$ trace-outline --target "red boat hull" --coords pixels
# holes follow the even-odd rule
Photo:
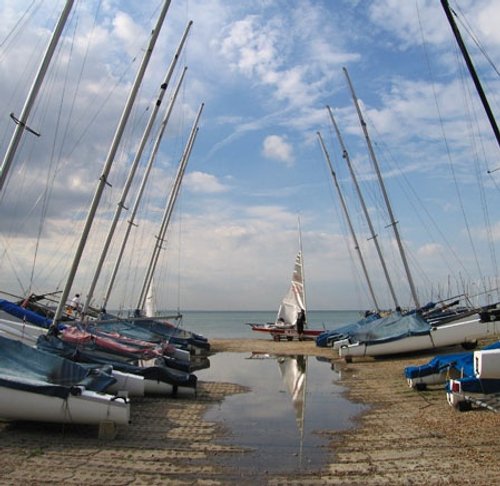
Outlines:
[[[291,341],[295,339],[299,340],[299,335],[295,327],[280,327],[271,325],[259,324],[251,324],[252,330],[258,332],[268,334],[276,341],[285,340]],[[318,329],[304,329],[302,336],[302,340],[313,340],[320,334],[325,330]]]

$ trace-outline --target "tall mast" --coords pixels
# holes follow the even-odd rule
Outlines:
[[[4,157],[0,170],[0,192],[2,189],[11,166],[18,146],[25,130],[39,136],[35,131],[29,128],[27,124],[30,113],[40,89],[56,48],[61,35],[75,0],[67,0],[65,6],[57,23],[46,50],[21,113],[17,120],[12,113],[11,116],[16,123],[16,127]]]
[[[347,80],[356,109],[361,126],[363,130],[371,159],[376,172],[377,176],[382,192],[387,208],[390,220],[390,224],[393,228],[401,258],[404,266],[411,292],[416,308],[420,307],[419,301],[407,260],[399,233],[397,226],[397,222],[394,217],[385,186],[373,148],[367,130],[366,123],[363,118],[356,95],[347,71],[344,66],[343,70]]]
[[[299,246],[301,261],[300,260],[301,265],[302,283],[303,288],[304,302],[303,301],[304,306],[304,310],[307,310],[306,288],[305,284],[306,280],[305,277],[304,260],[302,244],[302,237],[301,230],[300,215],[298,218]],[[305,324],[306,326],[307,324],[307,319]]]
[[[84,305],[83,313],[86,314],[94,293],[96,284],[98,280],[114,234],[123,209],[126,207],[126,200],[138,166],[155,121],[163,99],[176,65],[186,38],[193,21],[191,21],[186,28],[180,44],[170,64],[152,110],[147,124],[142,136],[139,147],[132,163],[119,201],[100,256]]]
[[[171,97],[158,134],[143,175],[137,195],[132,208],[130,218],[127,222],[128,223],[113,269],[104,298],[103,307],[106,307],[108,302],[123,255],[132,227],[136,226],[135,219],[144,191],[160,145],[160,143],[169,120],[178,94],[186,73],[187,68],[185,67]]]
[[[440,0],[450,25],[459,47],[461,51],[478,93],[497,141],[497,143],[500,147],[500,132],[493,114],[473,64],[454,19],[447,0]]]
[[[328,152],[325,145],[320,132],[317,133],[320,143],[335,184],[342,208],[348,224],[354,244],[355,249],[359,257],[363,272],[365,276],[374,305],[377,311],[381,311],[377,301],[368,273],[360,247],[347,208],[341,189]]]
[[[54,317],[53,324],[54,328],[61,317],[79,265],[85,246],[102,194],[107,183],[108,176],[112,165],[127,122],[138,91],[143,79],[145,71],[150,59],[157,39],[170,4],[172,0],[165,0],[159,17],[154,29],[151,34],[149,43],[144,55],[138,72],[124,109],[113,139],[104,167],[102,174],[99,180],[85,224],[80,241],[78,245],[72,265],[56,311]]]
[[[187,142],[186,143],[178,168],[174,183],[166,205],[159,233],[156,238],[156,242],[146,274],[136,309],[143,309],[148,290],[151,284],[160,253],[175,205],[188,161],[199,129],[198,124],[204,106],[203,102],[195,119]]]
[[[375,232],[368,209],[358,183],[350,158],[339,129],[333,116],[333,114],[329,106],[326,107],[328,111],[338,139],[342,149],[343,158],[345,159],[359,199],[370,231],[371,238],[374,242],[379,259],[393,300],[396,308],[399,307],[397,298],[380,246],[378,240],[378,236]]]

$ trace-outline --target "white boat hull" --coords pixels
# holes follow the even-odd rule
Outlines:
[[[0,419],[8,421],[28,421],[81,424],[93,424],[98,425],[105,422],[111,422],[117,425],[130,424],[130,404],[125,400],[87,390],[83,390],[81,395],[76,396],[70,395],[65,399],[7,387],[0,386]]]
[[[413,352],[467,343],[473,343],[479,339],[491,337],[500,334],[500,321],[493,321],[483,322],[476,318],[463,322],[454,323],[433,328],[428,334],[407,337],[395,340],[378,343],[374,342],[370,343],[363,343],[343,344],[338,348],[339,356],[343,357],[362,356],[378,356]]]
[[[144,378],[141,376],[122,372],[112,369],[112,375],[117,381],[116,383],[107,388],[106,392],[113,394],[119,394],[122,392],[126,392],[129,397],[140,397],[144,396],[145,390]]]
[[[0,334],[8,338],[20,341],[27,345],[31,346],[35,345],[39,336],[46,333],[46,329],[22,322],[0,319]]]

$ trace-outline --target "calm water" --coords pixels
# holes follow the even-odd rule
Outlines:
[[[250,392],[227,397],[207,413],[206,419],[220,423],[229,430],[229,436],[220,442],[248,448],[250,452],[217,459],[222,463],[240,469],[243,474],[258,471],[271,473],[318,470],[325,465],[329,453],[326,447],[333,436],[321,433],[325,431],[335,432],[353,427],[355,419],[366,407],[349,402],[343,395],[344,389],[340,384],[339,375],[333,370],[329,361],[321,361],[314,357],[296,356],[292,357],[263,355],[248,353],[218,353],[210,358],[210,368],[196,372],[199,380],[237,383],[250,388]],[[244,323],[274,321],[275,312],[183,312],[183,327],[203,334],[209,338],[250,338],[271,339],[256,334]],[[359,319],[359,311],[318,311],[308,313],[310,327],[332,329]]]
[[[219,338],[256,338],[261,337],[254,332],[244,323],[257,323],[274,322],[277,311],[182,311],[183,317],[182,327],[201,334],[210,339]],[[308,311],[307,317],[310,328],[333,329],[360,319],[361,315],[361,311]]]

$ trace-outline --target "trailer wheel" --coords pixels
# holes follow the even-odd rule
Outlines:
[[[477,341],[473,341],[475,342],[465,342],[460,345],[466,350],[472,350],[476,348],[478,344]]]
[[[415,389],[418,391],[423,391],[427,389],[427,385],[424,383],[419,383],[415,384]]]
[[[274,335],[273,338],[273,340],[278,342],[279,340],[280,342],[280,336],[278,335]]]
[[[466,412],[471,410],[472,409],[472,405],[470,401],[463,400],[465,401],[459,401],[455,406],[456,409],[461,412]]]
[[[293,341],[293,336],[287,336],[287,340],[289,341]]]

